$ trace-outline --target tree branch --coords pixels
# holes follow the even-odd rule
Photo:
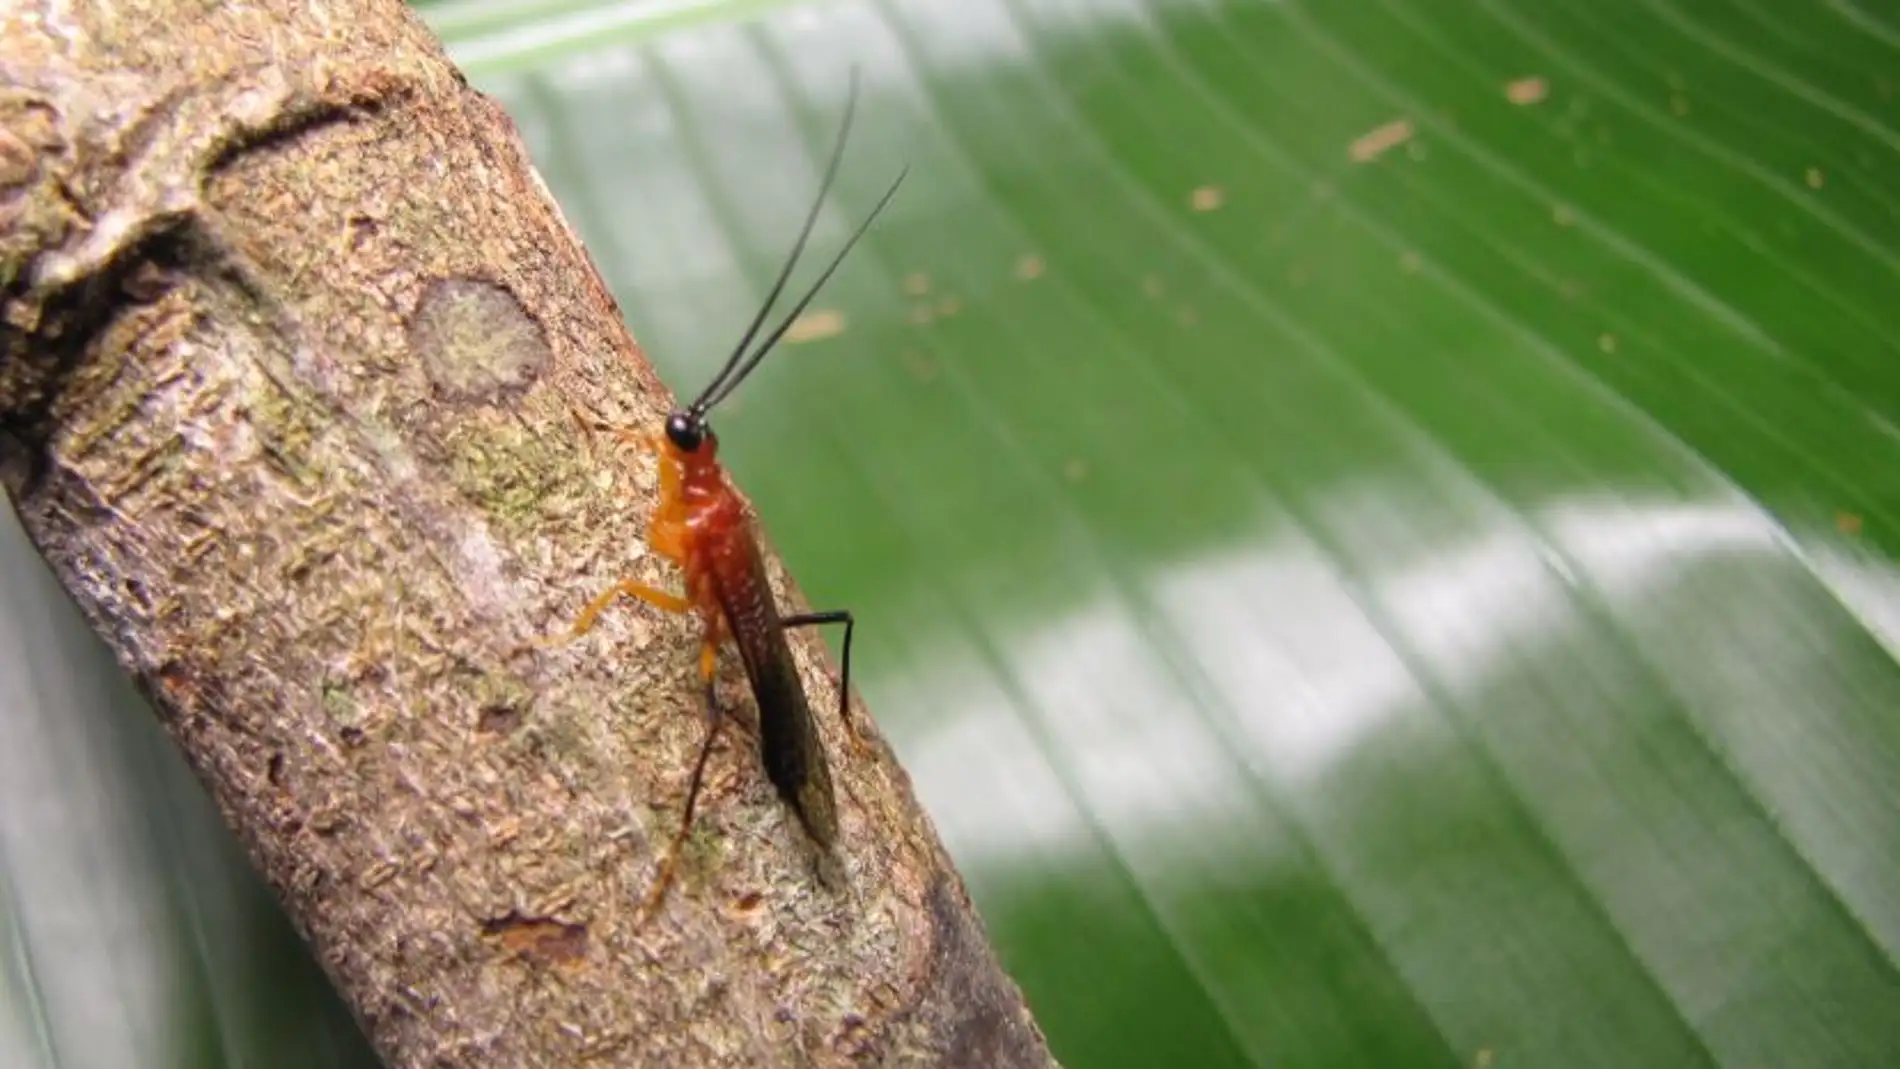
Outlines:
[[[962,886],[886,745],[853,753],[833,715],[835,678],[815,636],[792,636],[840,781],[842,888],[823,888],[741,732],[714,754],[707,806],[671,904],[643,930],[631,926],[677,808],[702,723],[692,671],[697,624],[629,609],[568,648],[532,649],[600,588],[622,575],[661,576],[638,537],[653,496],[650,470],[585,439],[570,410],[652,426],[671,404],[498,107],[467,87],[428,32],[394,0],[192,6],[159,0],[72,5],[48,1],[0,12],[0,472],[34,540],[157,709],[386,1057],[395,1066],[892,1064],[999,1067],[1052,1065],[1017,990],[998,968]]]

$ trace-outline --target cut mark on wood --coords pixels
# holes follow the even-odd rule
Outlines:
[[[588,935],[586,925],[565,923],[546,917],[525,916],[514,910],[505,915],[482,922],[482,934],[496,940],[506,949],[541,965],[570,964],[582,960],[587,950]]]

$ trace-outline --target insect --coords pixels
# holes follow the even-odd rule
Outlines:
[[[625,580],[589,602],[559,643],[584,635],[615,600],[627,596],[672,613],[697,612],[704,624],[699,667],[705,690],[707,728],[691,774],[683,813],[642,911],[642,920],[658,909],[674,879],[679,851],[691,829],[709,755],[726,719],[714,687],[718,648],[728,636],[737,645],[758,709],[760,755],[769,779],[812,841],[827,854],[838,836],[838,823],[829,768],[785,632],[796,627],[843,624],[839,715],[853,738],[858,738],[848,699],[854,617],[846,610],[780,615],[752,521],[717,458],[718,441],[708,421],[709,413],[738,387],[774,348],[894,197],[908,170],[901,172],[784,320],[753,348],[752,343],[781,295],[804,249],[839,168],[856,105],[857,80],[854,72],[841,126],[826,171],[797,238],[766,299],[717,376],[691,403],[672,411],[659,432],[616,431],[621,438],[658,453],[658,505],[650,521],[648,542],[654,551],[683,569],[684,596]]]

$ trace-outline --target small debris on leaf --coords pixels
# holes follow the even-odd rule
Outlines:
[[[1370,162],[1391,149],[1406,143],[1413,138],[1415,131],[1409,120],[1398,119],[1375,128],[1352,142],[1349,148],[1349,158],[1354,162],[1363,163]]]
[[[1526,77],[1509,82],[1505,89],[1506,98],[1510,103],[1522,106],[1527,106],[1542,102],[1548,96],[1548,84],[1540,77]]]
[[[801,314],[793,323],[783,338],[787,344],[796,344],[829,338],[842,333],[846,324],[845,316],[837,310],[814,310]]]

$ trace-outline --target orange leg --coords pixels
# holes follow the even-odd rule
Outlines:
[[[569,411],[575,422],[585,430],[610,433],[624,443],[633,445],[645,451],[652,452],[658,449],[658,434],[649,430],[640,430],[612,425],[598,418],[583,413],[577,408],[570,406]]]
[[[679,510],[679,476],[677,460],[669,459],[664,432],[650,429],[636,429],[612,425],[570,406],[570,415],[583,430],[610,434],[623,443],[660,457],[659,476],[659,509],[650,521],[648,543],[659,556],[684,566],[688,555],[687,543],[689,535],[683,515]]]
[[[690,611],[694,607],[687,598],[629,580],[621,582],[595,599],[586,606],[567,633],[538,640],[536,644],[543,647],[561,644],[582,637],[595,626],[601,613],[621,596],[636,598],[667,612],[682,613]]]

